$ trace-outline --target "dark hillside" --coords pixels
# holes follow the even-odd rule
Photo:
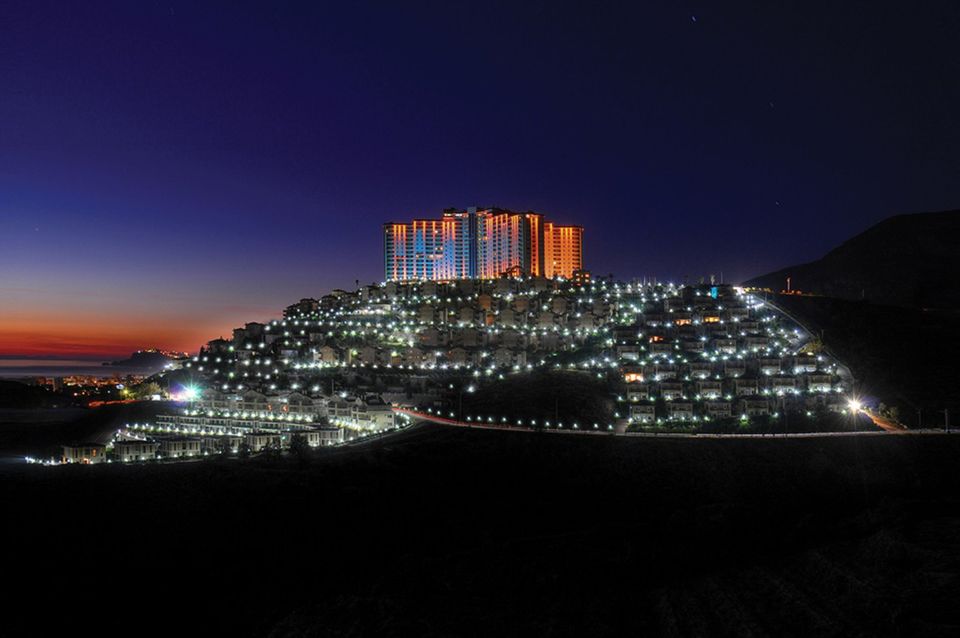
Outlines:
[[[899,408],[902,422],[914,427],[920,425],[919,409],[923,411],[923,426],[941,428],[944,424],[944,409],[950,409],[955,424],[960,418],[960,374],[957,369],[960,358],[960,314],[948,311],[937,312],[828,298],[781,295],[772,299],[819,334],[830,351],[850,367],[859,384],[858,390]]]
[[[793,288],[821,295],[851,300],[865,300],[878,303],[925,308],[960,308],[960,209],[946,212],[899,215],[885,220],[843,243],[819,260],[790,267],[749,280],[745,285],[769,288],[778,291],[785,288],[786,277],[791,277]]]

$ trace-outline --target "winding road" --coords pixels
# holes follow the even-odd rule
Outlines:
[[[530,427],[505,424],[466,422],[405,408],[394,408],[394,412],[421,421],[461,428],[523,432],[541,432],[555,434],[590,436],[695,439],[746,439],[823,438],[859,436],[883,436],[888,434],[911,435],[924,435],[949,434],[941,430],[928,429],[920,430],[909,430],[895,423],[871,413],[864,409],[859,410],[871,419],[882,430],[876,431],[817,432],[780,433],[772,434],[742,434],[658,432],[619,432],[607,430],[545,428],[537,430]]]

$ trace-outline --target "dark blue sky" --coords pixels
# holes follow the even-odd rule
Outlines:
[[[201,3],[193,2],[23,3],[0,9],[0,304],[18,308],[18,322],[54,310],[94,319],[99,311],[132,323],[148,317],[205,329],[258,318],[295,299],[382,276],[380,223],[437,213],[444,207],[483,204],[542,211],[552,218],[586,226],[585,259],[594,272],[681,278],[722,272],[734,281],[818,256],[851,235],[893,213],[960,207],[960,10],[957,3],[793,2],[712,5],[624,3]]]

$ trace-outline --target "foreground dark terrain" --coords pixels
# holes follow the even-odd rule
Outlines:
[[[47,468],[5,465],[2,478],[7,586],[3,635],[35,634],[82,626],[124,636],[163,631],[187,635],[290,636],[622,635],[629,633],[676,635],[955,635],[960,627],[960,502],[955,461],[960,453],[960,437],[937,435],[879,435],[819,439],[703,440],[630,439],[419,427],[376,442],[330,451],[309,460],[200,461],[186,464]]]

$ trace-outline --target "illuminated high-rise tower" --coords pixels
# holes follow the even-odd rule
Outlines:
[[[424,280],[448,280],[462,278],[494,278],[504,275],[521,276],[571,277],[575,270],[582,268],[582,226],[560,226],[544,220],[543,215],[535,212],[520,213],[502,209],[470,207],[464,210],[445,209],[440,219],[418,219],[405,223],[389,223],[384,225],[385,279],[393,281]]]
[[[447,264],[443,262],[444,252],[443,232],[444,226],[443,220],[416,219],[408,223],[389,223],[384,225],[385,253],[385,273],[387,280],[412,280],[421,279],[430,280],[452,278],[448,272]]]
[[[539,274],[540,269],[531,252],[531,244],[538,246],[541,241],[531,238],[531,226],[535,226],[540,233],[539,215],[519,213],[496,209],[490,209],[478,212],[478,269],[477,276],[481,278],[494,278],[503,275],[524,275]]]
[[[582,240],[583,230],[582,226],[572,225],[560,225],[549,222],[544,222],[544,276],[551,278],[558,277],[571,278],[576,271],[583,270],[583,259]]]
[[[451,208],[443,210],[443,218],[449,225],[446,248],[448,248],[450,265],[454,274],[453,278],[477,278],[477,207],[470,207],[463,211]]]

